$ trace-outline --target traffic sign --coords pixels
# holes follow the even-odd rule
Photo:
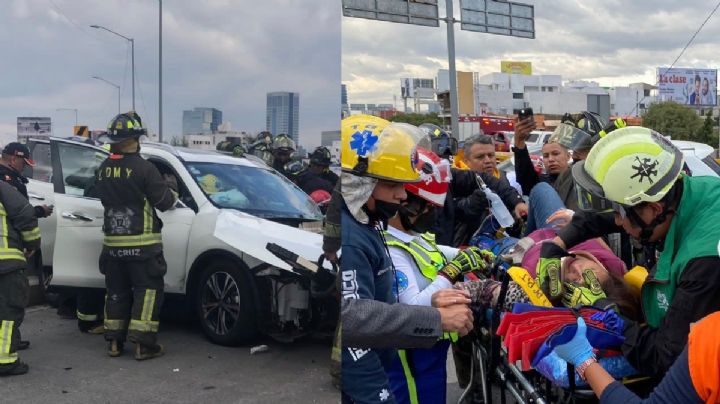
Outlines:
[[[439,27],[437,0],[342,0],[343,10],[343,15],[347,17],[352,17],[417,25]]]
[[[460,0],[461,12],[461,29],[471,31],[528,38],[535,38],[534,21],[534,6],[526,4],[506,1],[490,0]]]

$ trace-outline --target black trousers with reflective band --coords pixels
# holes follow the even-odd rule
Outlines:
[[[105,340],[116,340],[124,342],[126,337],[132,342],[151,347],[156,345],[159,326],[159,314],[163,300],[164,281],[163,277],[166,271],[166,265],[162,252],[152,258],[141,260],[127,260],[108,257],[104,253],[100,259],[100,271],[105,274],[106,285],[105,324],[106,331]]]
[[[99,324],[102,324],[105,299],[105,293],[103,290],[95,289],[82,289],[77,293],[76,300],[76,315],[78,319],[78,325],[81,330],[87,331]]]
[[[4,366],[12,365],[18,360],[17,351],[17,347],[20,341],[20,334],[18,330],[24,318],[25,310],[29,295],[29,284],[23,270],[13,270],[6,273],[0,273],[0,370]]]

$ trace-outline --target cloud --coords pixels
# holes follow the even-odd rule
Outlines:
[[[669,66],[713,8],[713,4],[699,0],[679,2],[666,0],[629,2],[617,0],[594,2],[575,0],[523,1],[535,5],[536,39],[526,39],[462,31],[456,23],[456,69],[484,74],[499,71],[500,60],[532,61],[534,74],[561,74],[564,80],[595,80],[604,85],[623,85],[639,81],[655,83],[655,68]],[[442,21],[439,28],[424,27],[343,17],[343,40],[342,81],[348,85],[350,103],[377,102],[392,102],[393,95],[400,96],[399,80],[404,77],[434,78],[440,68],[447,68],[446,26]],[[678,62],[675,67],[716,68],[720,60],[715,39],[720,35],[720,15],[715,14],[706,25]],[[440,16],[444,16],[444,1],[440,1]],[[456,2],[455,19],[461,18]]]
[[[163,2],[163,128],[166,136],[181,133],[182,110],[200,106],[219,108],[235,130],[259,131],[265,128],[265,93],[273,91],[295,91],[300,93],[300,142],[309,146],[319,144],[319,131],[337,129],[339,124],[340,40],[340,6],[336,0],[314,0],[311,6],[303,0],[272,0],[261,2],[229,0],[176,0]],[[131,108],[131,77],[129,45],[126,41],[107,32],[90,28],[91,24],[101,25],[135,39],[136,85],[136,108],[152,131],[158,128],[158,2],[142,0],[12,0],[0,16],[0,44],[5,56],[0,61],[3,77],[0,87],[0,131],[14,130],[16,116],[40,115],[53,117],[55,135],[69,135],[74,118],[73,112],[57,112],[57,108],[79,108],[79,122],[102,129],[117,110],[117,92],[113,87],[90,77],[96,75],[121,85],[122,110]]]

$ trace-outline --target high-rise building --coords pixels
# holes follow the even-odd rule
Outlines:
[[[298,145],[299,131],[299,93],[291,92],[272,92],[267,94],[266,125],[266,130],[275,136],[282,133],[288,134]]]
[[[341,84],[341,104],[344,106],[348,104],[348,99],[347,88],[346,84]]]
[[[350,115],[350,108],[348,104],[348,100],[347,87],[345,84],[341,84],[341,118],[344,118]]]
[[[217,133],[219,127],[222,122],[222,111],[214,108],[197,107],[192,110],[187,110],[183,111],[183,135],[196,134],[208,134]]]

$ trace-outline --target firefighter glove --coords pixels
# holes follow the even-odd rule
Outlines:
[[[478,271],[484,274],[488,274],[495,256],[492,252],[486,250],[482,250],[476,247],[470,247],[459,252],[454,259],[449,262],[440,272],[453,282],[461,278],[466,273]]]

